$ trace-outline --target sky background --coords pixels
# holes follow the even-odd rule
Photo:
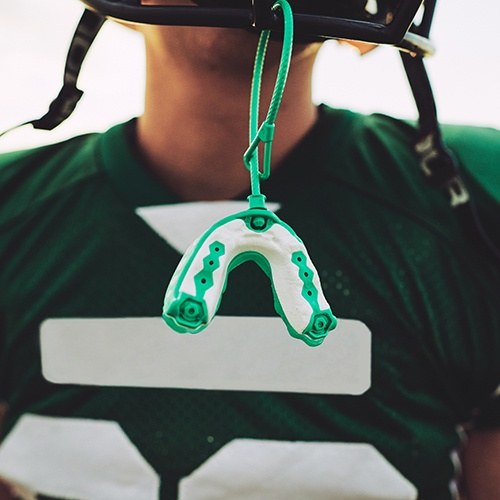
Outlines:
[[[500,55],[498,51],[498,27],[500,19],[500,0],[439,0],[431,37],[437,48],[437,53],[427,63],[434,89],[442,122],[492,126],[500,129]],[[60,88],[67,48],[83,8],[78,0],[18,0],[7,2],[3,0],[0,15],[0,131],[27,120],[42,116]],[[137,33],[107,22],[88,57],[78,84],[85,94],[73,116],[53,132],[35,131],[27,126],[0,138],[0,152],[54,142],[80,133],[105,130],[110,126],[141,113],[144,84],[144,63],[142,39]],[[315,101],[368,113],[379,112],[406,118],[416,118],[414,103],[396,49],[382,48],[361,58],[350,48],[328,41],[321,51],[316,68],[313,88]]]

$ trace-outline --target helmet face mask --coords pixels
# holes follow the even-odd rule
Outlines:
[[[321,39],[326,38],[345,38],[381,44],[396,44],[401,41],[409,28],[423,0],[289,0],[295,15],[295,30],[298,36]],[[185,0],[81,0],[90,8],[106,16],[136,23],[166,25],[206,26],[282,30],[281,13],[271,10],[274,0],[197,0],[192,2]]]
[[[309,15],[313,16],[379,23],[383,25],[390,24],[394,18],[394,14],[404,2],[402,0],[288,0],[295,14]],[[194,3],[200,6],[210,7],[241,8],[251,9],[253,4],[252,0],[193,0],[193,2],[183,2],[187,5]],[[171,6],[184,4],[181,0],[142,0],[143,4],[171,5]],[[268,0],[260,1],[268,10],[273,2]]]

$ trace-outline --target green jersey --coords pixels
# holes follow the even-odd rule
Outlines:
[[[40,327],[50,318],[139,318],[160,316],[164,291],[181,255],[175,237],[161,237],[140,214],[139,207],[182,207],[178,198],[154,178],[133,142],[134,122],[112,128],[106,133],[78,137],[62,143],[0,157],[0,397],[9,403],[5,447],[23,415],[50,417],[50,422],[116,422],[123,438],[157,479],[160,491],[147,496],[136,493],[130,498],[222,498],[212,488],[218,474],[257,492],[252,496],[245,491],[224,498],[280,498],[276,493],[286,487],[296,492],[282,498],[341,498],[350,482],[370,491],[370,482],[384,477],[379,464],[386,464],[396,487],[379,498],[450,498],[450,483],[456,473],[451,455],[459,443],[457,425],[470,419],[475,409],[488,399],[500,382],[500,266],[487,255],[480,243],[467,232],[441,192],[426,186],[412,148],[416,133],[412,126],[382,115],[367,116],[322,107],[318,123],[262,186],[269,201],[276,204],[277,214],[302,237],[319,273],[326,296],[336,316],[360,320],[372,331],[372,388],[359,396],[247,391],[106,387],[48,383],[41,374]],[[465,178],[491,238],[500,243],[498,217],[500,206],[500,131],[452,126],[445,128],[445,139],[463,166]],[[235,318],[276,317],[268,278],[249,262],[232,271],[218,314]],[[336,484],[323,484],[349,457],[355,465]],[[90,434],[85,445],[102,455],[101,439]],[[173,211],[165,232],[178,230],[179,220]],[[397,495],[397,484],[404,485],[405,496]],[[87,498],[116,498],[94,493]],[[202,204],[202,212],[210,212],[212,204]],[[26,450],[26,461],[35,459]],[[290,455],[296,459],[290,470]],[[287,478],[279,484],[280,472]]]

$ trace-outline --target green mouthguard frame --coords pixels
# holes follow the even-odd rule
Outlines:
[[[163,312],[163,318],[172,329],[180,333],[198,333],[208,326],[218,310],[227,282],[228,273],[246,261],[253,261],[264,271],[271,281],[275,310],[282,318],[291,336],[302,340],[311,347],[320,345],[330,330],[334,329],[337,322],[323,294],[318,274],[302,241],[291,228],[266,207],[266,199],[260,190],[260,180],[269,178],[276,117],[281,103],[290,65],[293,43],[293,13],[287,0],[277,0],[272,9],[282,9],[284,21],[284,40],[277,80],[267,117],[259,129],[258,122],[260,92],[265,55],[270,35],[269,31],[263,31],[259,39],[252,83],[250,110],[250,145],[243,157],[245,167],[249,170],[252,194],[248,197],[249,209],[218,221],[191,245],[180,262],[166,291]],[[262,172],[259,168],[258,146],[264,142],[264,158]]]

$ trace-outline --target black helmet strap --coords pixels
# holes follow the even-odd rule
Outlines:
[[[454,207],[469,202],[469,195],[461,179],[457,163],[452,154],[444,144],[437,116],[437,111],[432,89],[423,60],[422,56],[405,53],[401,52],[401,56],[419,114],[419,135],[415,146],[415,150],[419,157],[422,170],[426,178],[430,184],[445,189],[450,197],[450,204]]]
[[[69,48],[64,71],[63,85],[58,95],[52,102],[47,113],[39,119],[31,120],[11,128],[0,134],[1,136],[19,127],[30,124],[36,129],[51,130],[58,126],[72,114],[84,92],[77,88],[77,82],[83,62],[90,48],[105,20],[103,16],[92,11],[86,9],[83,14],[79,22]]]
[[[434,96],[422,56],[400,52],[403,63],[419,114],[419,130],[415,150],[420,160],[420,164],[425,177],[431,185],[441,188],[449,196],[450,204],[455,210],[463,225],[475,239],[483,242],[485,250],[496,260],[500,262],[500,248],[492,241],[482,223],[476,206],[469,194],[461,175],[458,163],[452,153],[444,144],[439,124]]]

